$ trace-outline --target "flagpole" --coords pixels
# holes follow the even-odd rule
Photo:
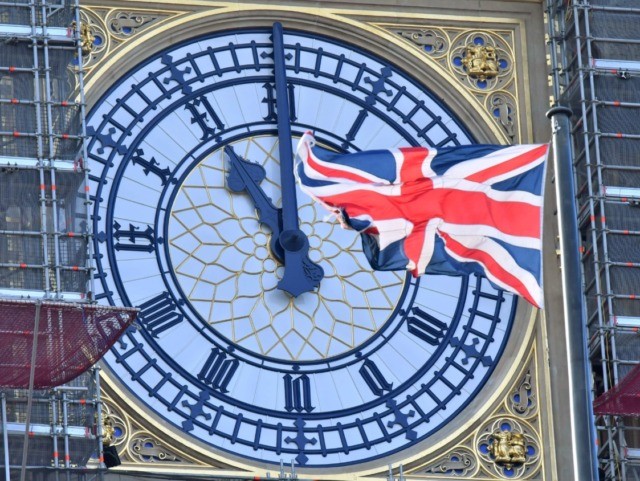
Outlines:
[[[547,112],[547,117],[551,120],[553,135],[552,139],[561,257],[564,320],[567,352],[569,383],[569,406],[571,417],[572,454],[575,479],[582,481],[598,481],[597,451],[595,441],[595,430],[587,339],[587,330],[583,299],[583,284],[582,280],[579,237],[572,156],[570,124],[571,109],[558,105]]]

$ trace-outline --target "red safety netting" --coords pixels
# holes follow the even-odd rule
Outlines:
[[[68,382],[87,370],[101,358],[135,319],[137,314],[137,309],[83,304],[37,301],[7,300],[0,300],[0,387],[28,388],[34,337],[36,314],[39,308],[39,324],[35,368],[34,389],[42,389],[57,386]]]
[[[637,365],[613,388],[599,396],[594,402],[594,411],[596,415],[640,416],[640,365]]]

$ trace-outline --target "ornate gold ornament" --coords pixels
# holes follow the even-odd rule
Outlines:
[[[508,469],[512,469],[515,464],[521,464],[526,462],[525,451],[525,439],[523,434],[519,433],[513,433],[507,430],[499,430],[494,432],[492,436],[493,442],[490,446],[489,450],[496,464],[504,465]]]
[[[466,54],[462,61],[469,76],[475,78],[482,80],[493,78],[497,76],[499,72],[496,48],[492,46],[477,45],[473,44],[468,44],[466,48]]]
[[[102,431],[103,443],[105,446],[109,446],[115,442],[115,430],[114,421],[109,414],[103,413],[102,420]]]
[[[484,470],[500,478],[509,479],[525,478],[530,479],[539,472],[542,462],[542,445],[539,439],[539,429],[528,422],[507,416],[499,416],[490,420],[482,426],[476,435],[475,445]],[[537,419],[531,419],[538,424]]]
[[[95,37],[88,23],[84,22],[80,22],[80,33],[81,51],[83,55],[87,55],[91,53],[94,47]],[[70,30],[75,32],[76,28],[76,23],[77,22],[73,21],[70,26]]]

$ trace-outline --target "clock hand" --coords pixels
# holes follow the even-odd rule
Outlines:
[[[282,214],[281,209],[276,208],[273,204],[271,200],[259,186],[259,184],[266,176],[264,168],[258,164],[247,161],[238,155],[231,146],[226,146],[224,149],[230,161],[230,168],[227,177],[227,185],[228,189],[234,192],[246,191],[251,198],[258,214],[258,218],[259,222],[266,225],[270,228],[272,233],[270,243],[270,248],[271,252],[280,262],[284,262],[284,253],[279,241],[279,238],[282,231]]]
[[[309,244],[306,235],[300,230],[299,226],[296,193],[296,184],[293,169],[293,158],[287,87],[282,23],[276,22],[273,26],[273,41],[277,120],[281,177],[283,230],[279,234],[279,242],[284,252],[284,273],[277,287],[295,297],[305,292],[309,292],[318,287],[324,275],[322,267],[312,261],[308,256]]]

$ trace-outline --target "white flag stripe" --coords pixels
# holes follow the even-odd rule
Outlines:
[[[418,272],[423,273],[430,262],[432,258],[435,245],[436,233],[438,229],[438,225],[442,222],[442,218],[432,218],[427,224],[425,231],[425,236],[423,244],[417,266]]]

